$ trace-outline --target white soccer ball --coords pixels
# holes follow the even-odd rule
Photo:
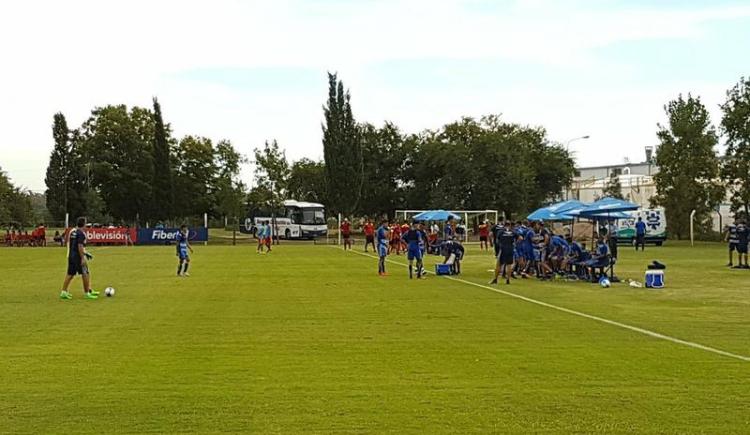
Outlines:
[[[104,292],[107,297],[113,297],[115,294],[115,289],[112,287],[107,287]]]
[[[609,288],[611,285],[610,280],[607,278],[602,278],[599,283],[600,283],[601,287],[605,288]]]

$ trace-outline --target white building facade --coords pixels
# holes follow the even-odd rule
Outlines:
[[[658,173],[658,165],[648,162],[626,163],[606,166],[586,167],[577,168],[576,172],[570,187],[563,194],[564,199],[576,199],[588,203],[593,202],[604,196],[603,192],[612,177],[617,177],[621,185],[621,190],[625,199],[644,208],[649,208],[651,199],[656,195],[656,187],[654,179],[654,175]],[[729,202],[723,202],[717,211],[713,214],[714,230],[719,231],[733,219]]]

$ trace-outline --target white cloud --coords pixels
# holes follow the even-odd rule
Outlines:
[[[580,147],[583,162],[583,152],[612,145],[635,158],[644,144],[653,142],[654,127],[664,101],[685,90],[711,92],[709,100],[721,97],[714,83],[684,82],[667,89],[655,89],[647,83],[591,95],[571,95],[562,87],[556,92],[512,88],[488,91],[467,87],[443,90],[438,94],[372,86],[370,68],[379,62],[436,58],[459,59],[499,59],[547,67],[578,69],[604,68],[593,51],[619,41],[673,38],[689,40],[703,37],[703,25],[709,21],[750,16],[750,6],[713,6],[685,9],[591,8],[587,2],[529,1],[510,3],[503,7],[464,1],[230,1],[136,1],[126,2],[50,1],[4,3],[0,19],[0,55],[4,66],[0,71],[0,118],[4,123],[0,165],[20,184],[42,190],[47,155],[52,146],[50,127],[53,112],[63,111],[72,126],[84,120],[93,106],[114,103],[148,105],[153,94],[159,96],[176,133],[231,139],[245,154],[268,138],[277,138],[292,157],[320,156],[320,109],[325,97],[325,70],[337,70],[354,92],[356,113],[364,121],[392,120],[408,131],[437,126],[465,114],[505,112],[510,120],[546,125],[556,140],[589,132],[593,139]],[[321,72],[319,88],[259,95],[222,84],[179,80],[178,73],[193,69],[270,67],[303,67]]]

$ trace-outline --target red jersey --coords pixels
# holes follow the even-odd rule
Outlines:
[[[364,226],[364,231],[365,235],[370,236],[374,235],[374,225],[371,223],[366,223]]]
[[[479,226],[479,235],[483,237],[487,237],[489,234],[489,230],[488,225],[484,224],[483,224]]]
[[[343,222],[341,226],[341,230],[342,234],[347,235],[349,235],[351,230],[349,222]]]
[[[401,231],[400,227],[398,225],[394,225],[391,230],[391,238],[392,240],[396,240],[400,239]]]

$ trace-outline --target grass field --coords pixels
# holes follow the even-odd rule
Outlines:
[[[433,276],[423,281],[409,281],[404,267],[389,263],[391,277],[377,277],[375,259],[325,246],[281,245],[271,255],[256,255],[251,246],[196,246],[191,278],[176,278],[173,247],[91,248],[96,258],[91,265],[95,289],[111,285],[119,290],[115,298],[87,302],[81,298],[80,281],[74,281],[74,301],[57,300],[65,264],[63,249],[0,249],[0,433],[332,433],[490,433],[495,432],[606,433],[750,433],[750,362],[654,337],[461,282]],[[641,280],[645,264],[656,258],[668,265],[666,290],[632,289],[623,284],[607,289],[585,283],[518,281],[497,288],[529,298],[743,356],[750,356],[750,271],[725,269],[725,245],[670,244],[638,254],[623,248],[617,275]],[[486,284],[493,258],[472,248],[464,263],[464,281]]]

